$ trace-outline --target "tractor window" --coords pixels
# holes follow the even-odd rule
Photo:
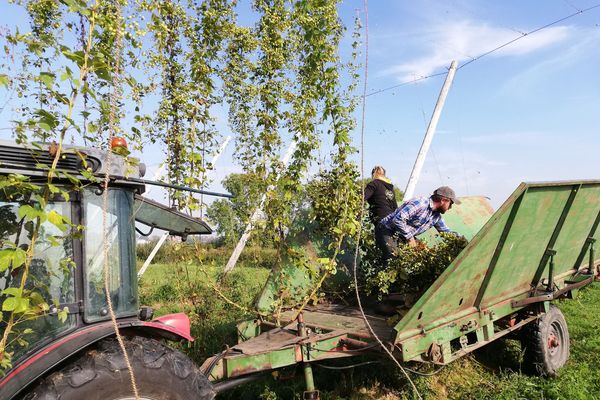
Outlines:
[[[133,193],[119,189],[109,189],[107,208],[103,208],[103,195],[91,190],[84,190],[84,224],[86,228],[84,233],[85,239],[84,253],[86,282],[84,288],[86,298],[85,309],[85,318],[88,322],[109,318],[105,287],[105,259],[108,264],[108,283],[113,309],[117,316],[123,316],[136,315],[138,311],[137,296],[137,281],[135,268],[134,223],[132,217]],[[106,229],[106,244],[103,238]]]
[[[47,220],[39,226],[31,261],[28,265],[25,292],[37,297],[31,297],[28,304],[38,304],[45,303],[51,306],[58,306],[75,302],[73,267],[73,248],[69,230],[63,231]],[[30,347],[69,329],[75,324],[75,316],[70,314],[65,322],[61,322],[56,315],[40,313],[29,318],[19,317],[11,332],[13,341],[9,348],[14,351],[13,362],[17,359]],[[35,224],[31,221],[24,222],[18,215],[18,208],[23,204],[36,205],[28,198],[22,197],[9,200],[0,192],[0,249],[7,249],[14,245],[27,252],[31,245]],[[14,269],[10,263],[0,274],[0,292],[8,288],[19,288],[26,268],[22,266]],[[71,219],[71,203],[60,201],[47,203],[46,213],[54,212]],[[0,323],[0,332],[4,332],[9,315],[6,311]],[[0,296],[0,307],[9,296]]]

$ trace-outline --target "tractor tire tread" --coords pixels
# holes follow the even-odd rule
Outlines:
[[[110,338],[101,341],[63,368],[47,375],[23,400],[64,400],[82,398],[89,400],[96,399],[118,399],[122,396],[134,397],[126,362],[116,338]],[[210,400],[215,396],[210,383],[189,358],[182,353],[165,345],[158,340],[137,336],[125,339],[125,345],[129,359],[133,367],[137,386],[141,396],[145,395],[152,399],[178,399],[184,400],[193,395],[195,399]],[[113,384],[122,388],[109,387]]]

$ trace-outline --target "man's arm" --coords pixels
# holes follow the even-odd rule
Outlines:
[[[445,223],[442,217],[440,217],[438,221],[434,226],[438,232],[446,232],[457,233],[453,231],[445,224]]]
[[[404,240],[409,241],[415,237],[416,229],[408,224],[407,221],[421,210],[422,206],[420,205],[418,201],[408,201],[402,205],[395,213],[392,223],[393,227],[400,235]]]

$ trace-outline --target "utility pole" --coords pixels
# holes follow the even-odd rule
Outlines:
[[[262,211],[266,198],[267,193],[273,189],[273,186],[268,186],[267,191],[262,196],[259,205],[252,215],[244,231],[224,269],[225,274],[229,273],[234,268],[241,253],[245,247],[246,243],[250,236],[252,230]],[[296,142],[292,140],[282,160],[283,168],[286,168],[290,158],[296,147]],[[280,172],[275,179],[278,181]]]
[[[161,237],[145,261],[142,267],[138,273],[138,279],[143,275],[157,253],[169,235],[166,231]],[[225,140],[214,155],[211,163],[213,167],[218,159],[225,149],[231,139],[231,136],[227,136]],[[164,170],[164,163],[156,173],[153,180],[158,180],[161,176]],[[203,203],[201,199],[201,207]],[[147,193],[150,191],[149,189]]]
[[[404,193],[404,199],[409,199],[413,197],[416,184],[420,176],[424,162],[436,130],[440,115],[455,74],[457,67],[457,62],[452,60],[447,76],[440,93],[419,152],[414,165]]]

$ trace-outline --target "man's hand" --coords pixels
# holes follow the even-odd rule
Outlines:
[[[417,248],[419,250],[425,249],[427,247],[425,243],[425,242],[412,238],[408,240],[408,245],[413,248]]]

